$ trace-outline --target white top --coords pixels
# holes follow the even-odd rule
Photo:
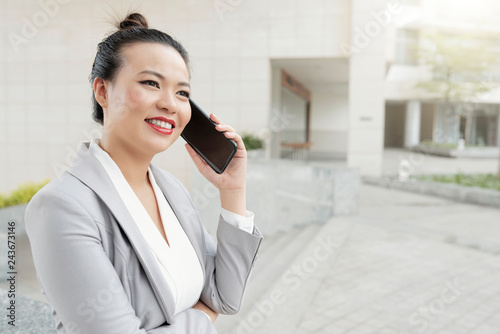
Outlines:
[[[90,143],[89,149],[100,162],[110,177],[121,198],[137,225],[142,235],[149,245],[155,257],[163,275],[174,296],[176,306],[174,315],[191,307],[198,302],[203,286],[203,274],[200,262],[194,249],[163,193],[157,184],[149,167],[148,172],[149,179],[153,187],[165,233],[168,239],[169,244],[164,240],[153,221],[135,193],[126,180],[118,166],[108,154],[98,145],[100,140],[95,138]],[[247,210],[247,218],[221,208],[221,214],[227,222],[253,234],[254,225],[253,220],[254,214]]]

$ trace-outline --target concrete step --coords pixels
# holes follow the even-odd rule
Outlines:
[[[220,315],[215,324],[219,333],[234,333],[234,330],[238,325],[248,314],[254,307],[258,300],[262,299],[268,291],[269,287],[282,280],[283,273],[288,269],[290,265],[317,234],[323,225],[317,224],[310,224],[303,226],[296,226],[286,232],[280,232],[265,238],[262,245],[254,268],[252,272],[249,284],[245,292],[244,301],[239,313],[233,316],[228,316]]]

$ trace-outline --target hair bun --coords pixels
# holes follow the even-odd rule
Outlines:
[[[142,15],[138,13],[130,13],[124,20],[119,23],[118,28],[121,30],[125,30],[135,28],[143,28],[148,29],[148,23],[145,17]]]

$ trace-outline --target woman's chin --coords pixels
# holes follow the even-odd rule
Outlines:
[[[164,138],[159,140],[157,139],[150,143],[151,150],[156,154],[166,151],[169,147],[171,147],[175,140],[173,142],[171,138],[166,139]]]

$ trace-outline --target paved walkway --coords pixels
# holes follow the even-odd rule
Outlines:
[[[324,334],[348,333],[357,334],[370,333],[393,334],[424,333],[454,334],[467,333],[481,334],[500,333],[500,210],[453,202],[443,199],[365,185],[361,187],[359,216],[333,218],[319,232],[317,236],[267,292],[232,333],[269,333]]]

